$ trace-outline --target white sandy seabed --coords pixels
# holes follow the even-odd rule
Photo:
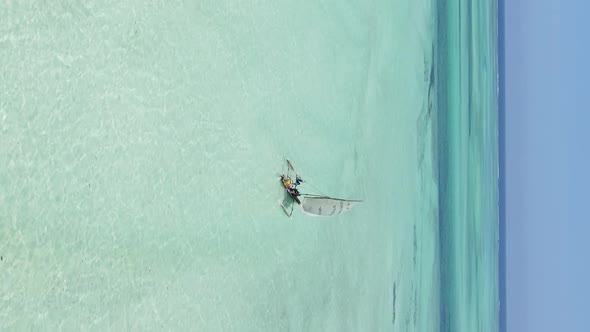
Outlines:
[[[432,10],[430,2],[398,1],[322,4],[218,1],[140,3],[125,0],[99,5],[11,4],[0,7],[3,57],[0,103],[0,314],[1,330],[36,329],[148,330],[251,331],[269,330],[326,331],[435,330],[438,325],[436,186],[432,140],[433,113],[428,110],[428,75],[432,62]],[[328,195],[365,200],[348,214],[335,218],[310,218],[296,210],[292,219],[286,218],[277,202],[284,197],[276,174],[285,169],[284,158],[289,157],[303,177]]]

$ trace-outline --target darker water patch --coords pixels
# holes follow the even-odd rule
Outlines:
[[[413,227],[413,263],[414,267],[416,267],[417,251],[417,239],[416,224],[414,224]]]
[[[439,209],[438,218],[439,242],[438,240],[440,290],[439,303],[439,332],[451,332],[452,321],[452,302],[450,298],[452,294],[452,281],[451,274],[453,262],[451,254],[452,250],[451,231],[449,223],[449,211],[446,207],[452,204],[449,193],[449,170],[448,163],[450,152],[448,132],[449,132],[448,113],[448,98],[449,88],[446,80],[449,76],[449,59],[447,55],[449,39],[447,28],[448,20],[447,13],[448,1],[437,1],[435,50],[436,94],[437,124],[437,142],[436,146],[437,152],[438,184],[438,205]]]
[[[396,284],[394,281],[393,288],[393,293],[392,310],[392,325],[395,325],[396,315]]]

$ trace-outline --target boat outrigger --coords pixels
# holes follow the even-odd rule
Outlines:
[[[304,181],[295,170],[291,162],[287,158],[286,160],[288,167],[286,174],[281,174],[280,179],[281,183],[286,191],[288,195],[280,204],[287,216],[291,217],[293,211],[294,203],[296,203],[302,207],[303,212],[309,215],[320,216],[334,216],[339,215],[349,210],[361,201],[357,200],[343,199],[330,197],[323,194],[301,194],[297,187],[303,183]],[[285,205],[286,201],[289,197],[291,200],[291,206],[289,210]],[[290,172],[293,171],[295,178],[291,177]]]

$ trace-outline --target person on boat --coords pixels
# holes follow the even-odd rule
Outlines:
[[[293,187],[293,183],[292,179],[284,175],[282,175],[281,178],[283,184],[286,189],[288,190]]]
[[[296,187],[297,186],[297,182],[296,180],[295,184],[291,178],[284,175],[281,175],[281,180],[287,192],[292,199],[299,204],[301,204],[301,202],[299,198],[297,198],[301,195],[300,193]],[[301,180],[298,182],[301,183]]]
[[[295,186],[300,185],[303,181],[303,179],[298,175],[296,175],[296,177]]]
[[[299,198],[297,197],[301,195],[299,191],[294,187],[291,188],[287,189],[288,194],[289,194],[294,201],[298,203],[297,204],[301,205],[301,202]]]

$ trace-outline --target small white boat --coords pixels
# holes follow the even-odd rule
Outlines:
[[[293,210],[294,202],[301,206],[304,213],[314,216],[336,216],[348,211],[362,201],[358,200],[334,198],[323,194],[302,194],[297,187],[303,183],[303,180],[295,170],[291,162],[287,159],[288,168],[286,174],[280,175],[280,180],[288,195],[280,204],[287,215],[291,217]],[[285,206],[286,200],[290,198],[292,200],[290,210]],[[292,170],[296,178],[294,180],[290,174]]]

